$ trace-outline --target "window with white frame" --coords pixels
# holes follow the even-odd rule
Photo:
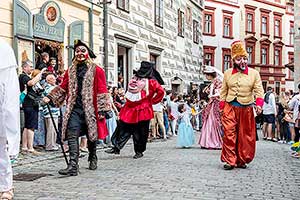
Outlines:
[[[155,25],[162,27],[163,27],[163,0],[155,0]]]
[[[249,32],[253,32],[253,14],[249,13],[247,15],[247,31]]]
[[[275,36],[279,37],[280,35],[280,20],[275,20],[274,25],[274,36]]]
[[[262,28],[261,33],[263,34],[267,34],[267,17],[262,17],[262,23],[261,21],[262,25],[261,23],[261,30]]]
[[[226,18],[225,16],[224,21],[224,36],[229,37],[230,35],[230,29],[231,19],[230,18]]]
[[[246,50],[248,54],[248,64],[250,64],[254,61],[252,61],[253,53],[253,47],[251,46],[247,46]]]
[[[205,60],[205,65],[212,66],[212,54],[210,53],[205,53],[204,62]]]
[[[274,65],[276,66],[280,65],[280,50],[276,49],[275,48],[274,55]]]
[[[212,15],[210,14],[205,14],[205,18],[204,29],[204,33],[207,33],[211,34],[212,32]]]
[[[267,49],[266,48],[262,48],[261,51],[261,64],[267,64]]]
[[[225,71],[230,68],[231,60],[231,56],[229,55],[224,55],[224,71]]]

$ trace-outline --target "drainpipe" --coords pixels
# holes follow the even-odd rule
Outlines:
[[[107,0],[103,0],[103,29],[104,45],[104,68],[106,76],[107,79],[108,77],[108,6],[107,4],[112,2],[108,2]]]
[[[93,5],[91,2],[91,9],[90,7],[88,11],[89,15],[89,46],[93,51]]]

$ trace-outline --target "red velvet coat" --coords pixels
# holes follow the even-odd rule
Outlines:
[[[88,132],[89,138],[92,142],[98,139],[104,139],[108,134],[108,132],[105,119],[99,119],[98,112],[101,111],[106,111],[110,110],[111,103],[110,101],[110,97],[107,90],[106,81],[104,70],[95,64],[91,62],[87,63],[88,69],[86,73],[83,81],[82,90],[82,95],[83,109],[85,113],[86,121],[88,128]],[[73,64],[66,72],[63,79],[62,83],[54,89],[51,92],[48,96],[54,104],[58,105],[62,105],[65,99],[67,100],[66,107],[66,111],[63,118],[62,134],[64,139],[65,137],[67,126],[71,113],[76,101],[78,84],[77,86],[76,67],[76,63]]]
[[[148,84],[148,96],[146,91],[142,89],[142,93],[141,95],[142,99],[138,101],[133,102],[128,99],[126,99],[126,103],[125,103],[124,107],[122,107],[120,112],[119,114],[120,120],[121,120],[126,123],[137,123],[141,121],[151,120],[154,117],[152,105],[161,102],[164,96],[164,90],[161,86],[156,80],[152,79],[150,79]]]

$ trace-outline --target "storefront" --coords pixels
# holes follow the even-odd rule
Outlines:
[[[29,1],[15,0],[11,2],[12,6],[7,5],[13,10],[13,46],[15,50],[18,63],[21,66],[22,61],[28,59],[34,62],[35,65],[41,61],[41,53],[46,52],[48,53],[50,58],[55,58],[58,70],[65,69],[70,65],[73,55],[73,44],[75,39],[80,39],[87,42],[94,49],[95,53],[99,55],[99,48],[100,40],[99,33],[101,28],[99,22],[100,8],[86,2],[77,3],[79,2],[74,0],[64,1],[45,1],[39,0],[29,4]],[[99,63],[99,58],[95,61]]]

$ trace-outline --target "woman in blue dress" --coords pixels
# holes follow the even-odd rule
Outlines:
[[[182,104],[178,105],[178,110],[179,114],[178,119],[178,130],[177,143],[177,147],[184,148],[188,148],[192,146],[195,143],[194,132],[192,125],[190,121],[190,114],[186,109],[185,104]]]

